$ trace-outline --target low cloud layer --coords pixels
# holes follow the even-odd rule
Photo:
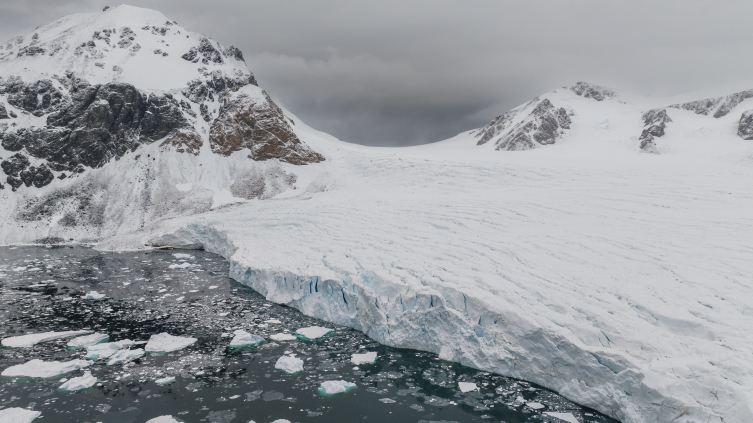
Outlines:
[[[748,1],[711,2],[691,0],[607,2],[597,0],[549,1],[385,1],[325,0],[306,2],[288,0],[264,1],[133,0],[130,4],[157,9],[186,28],[206,34],[224,44],[240,47],[262,87],[287,108],[312,126],[347,141],[371,145],[412,145],[441,140],[484,124],[497,115],[554,88],[585,80],[644,95],[668,95],[733,86],[753,88],[753,39],[749,32],[753,3]],[[90,0],[38,0],[34,1],[6,0],[0,6],[0,39],[7,39],[66,14],[101,10],[109,2]]]

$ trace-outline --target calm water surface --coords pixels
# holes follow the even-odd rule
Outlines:
[[[96,361],[89,369],[100,383],[77,394],[58,390],[64,378],[80,376],[84,371],[49,379],[0,377],[0,408],[19,407],[42,411],[39,422],[144,422],[159,415],[171,415],[185,422],[244,423],[251,421],[265,423],[284,418],[293,422],[508,422],[563,422],[545,412],[571,412],[579,422],[611,423],[616,421],[579,406],[537,385],[510,379],[439,360],[434,354],[391,348],[375,343],[360,332],[307,317],[293,309],[272,303],[228,277],[229,266],[221,257],[201,251],[157,251],[133,253],[104,253],[83,247],[0,247],[0,321],[2,338],[38,332],[90,329],[109,334],[111,342],[126,339],[144,341],[161,332],[198,338],[198,343],[179,351],[145,357],[123,365],[107,366],[104,360]],[[265,337],[313,325],[331,327],[337,334],[318,342],[268,342],[254,349],[228,350],[233,331],[242,329]],[[67,339],[20,349],[0,349],[0,370],[34,359],[64,361],[83,358],[85,350],[66,350]],[[291,376],[273,369],[276,360],[287,353],[303,359],[305,371]],[[324,398],[317,389],[325,380],[343,380],[357,384],[356,390]],[[378,352],[375,364],[354,366],[350,361],[352,353]],[[82,296],[93,289],[108,296],[100,301],[82,300]],[[457,382],[473,382],[481,389],[475,392],[461,393]],[[154,380],[174,375],[176,382],[159,386]],[[173,253],[190,253],[191,259],[177,260]],[[528,403],[540,403],[544,408],[532,409]]]

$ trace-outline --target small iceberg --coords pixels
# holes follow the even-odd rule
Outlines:
[[[361,354],[353,354],[351,360],[352,363],[357,365],[362,364],[373,364],[376,360],[377,356],[377,352],[369,352]]]
[[[188,262],[184,262],[180,264],[172,264],[168,266],[170,270],[171,269],[185,269],[193,267],[198,266]]]
[[[9,408],[0,410],[0,421],[7,423],[31,423],[35,419],[41,415],[42,413],[38,411],[34,411],[21,408],[11,407],[13,408]]]
[[[121,350],[114,354],[108,362],[107,365],[109,366],[117,364],[134,360],[141,357],[145,355],[144,349],[136,349],[134,350]]]
[[[104,299],[107,295],[99,293],[96,291],[90,291],[81,299],[88,300],[93,300],[95,301]]]
[[[293,356],[281,356],[277,361],[274,368],[289,374],[292,374],[303,371],[303,361],[300,359]]]
[[[89,388],[95,385],[97,381],[96,377],[92,376],[91,372],[86,371],[83,376],[71,379],[66,382],[59,387],[59,389],[69,391],[77,391]]]
[[[318,390],[321,395],[333,395],[347,392],[357,387],[355,383],[348,382],[340,380],[341,381],[326,381],[321,384]]]
[[[194,259],[194,256],[190,255],[191,254],[179,253],[174,253],[172,254],[175,259],[181,260],[185,260]]]
[[[47,362],[37,359],[35,359],[28,362],[7,368],[2,372],[2,376],[15,376],[39,378],[49,378],[76,371],[89,366],[93,363],[89,361],[83,360],[73,360],[66,362]]]
[[[475,383],[463,382],[458,382],[458,386],[461,391],[461,392],[465,393],[475,391],[479,389]]]
[[[164,415],[149,420],[145,423],[183,423],[183,422],[170,415]]]
[[[94,334],[82,336],[74,338],[68,342],[67,347],[70,349],[79,349],[84,348],[101,343],[109,339],[109,335],[101,333],[92,333]]]
[[[321,339],[334,333],[332,329],[316,326],[311,326],[313,327],[309,327],[298,329],[294,334],[299,338],[305,341],[315,341]]]
[[[542,414],[544,414],[564,421],[570,423],[579,423],[579,422],[575,416],[571,413],[551,412],[546,412]]]
[[[529,402],[525,404],[528,406],[528,407],[536,410],[541,409],[545,407],[543,404],[536,402]]]
[[[175,377],[171,376],[168,376],[160,379],[156,379],[155,382],[156,383],[160,385],[164,385],[172,383],[176,381]]]
[[[280,342],[296,340],[298,338],[294,336],[293,335],[285,333],[277,333],[279,334],[274,334],[269,337],[274,341]]]
[[[173,336],[166,333],[159,333],[161,334],[152,335],[149,340],[144,349],[146,352],[155,353],[171,352],[179,350],[194,344],[197,340],[197,338]]]
[[[110,357],[118,351],[131,346],[134,345],[134,341],[126,339],[127,340],[116,341],[118,342],[96,344],[87,347],[87,353],[84,358],[91,360],[96,360]]]
[[[88,330],[83,330],[81,331],[47,332],[17,336],[6,338],[1,341],[2,347],[13,348],[24,348],[33,347],[35,344],[48,341],[83,335],[92,333],[94,331]]]
[[[234,333],[234,337],[229,345],[232,349],[233,348],[255,347],[260,345],[266,341],[263,337],[253,334],[247,332],[242,330],[236,330]]]

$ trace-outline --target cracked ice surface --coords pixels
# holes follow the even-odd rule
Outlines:
[[[82,330],[80,331],[48,332],[25,335],[5,338],[2,341],[2,347],[15,348],[31,347],[38,343],[81,335],[93,332],[89,330]]]
[[[2,372],[2,376],[20,376],[38,378],[50,378],[75,371],[90,366],[92,362],[84,360],[73,360],[65,362],[46,362],[38,359],[34,359],[25,363],[9,367]]]

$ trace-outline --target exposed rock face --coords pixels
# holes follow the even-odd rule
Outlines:
[[[7,98],[8,104],[32,114],[38,117],[57,109],[63,101],[63,93],[56,89],[50,80],[42,80],[31,83],[25,83],[18,77],[10,77],[4,83],[0,80],[0,94],[7,94]]]
[[[178,153],[187,153],[195,155],[199,154],[201,146],[203,145],[203,141],[200,135],[191,128],[187,128],[174,132],[162,142],[161,146],[164,150],[172,146]]]
[[[748,110],[743,112],[739,122],[737,135],[746,140],[753,140],[753,110]]]
[[[200,61],[204,64],[209,64],[210,62],[218,64],[223,64],[224,62],[222,53],[218,49],[214,47],[211,41],[206,38],[202,38],[198,47],[193,47],[181,57],[185,60],[195,63]],[[231,46],[233,50],[232,55],[234,56],[241,51],[236,48]],[[242,54],[240,54],[241,61],[242,59]]]
[[[24,183],[20,178],[20,173],[29,167],[30,163],[27,157],[20,153],[18,153],[3,161],[0,165],[3,171],[7,175],[6,182],[11,186],[14,191]]]
[[[497,141],[496,149],[512,151],[517,150],[525,150],[535,148],[541,145],[545,145],[554,144],[557,138],[564,134],[564,130],[570,128],[571,121],[566,110],[562,108],[557,109],[548,99],[543,99],[525,119],[513,126],[511,130]]]
[[[4,105],[0,103],[0,119],[8,119],[10,118]]]
[[[679,109],[692,111],[697,114],[706,116],[711,114],[713,117],[718,118],[725,116],[733,110],[738,105],[745,100],[753,97],[753,89],[721,97],[705,99],[679,104],[675,104],[668,107]]]
[[[482,145],[499,135],[508,128],[517,114],[517,110],[512,110],[498,116],[487,125],[480,130],[475,136],[480,138],[477,145]]]
[[[590,84],[586,82],[578,82],[569,88],[569,89],[579,96],[586,98],[591,98],[598,101],[602,101],[607,98],[611,98],[615,96],[615,92],[610,89],[596,85]]]
[[[654,142],[654,138],[663,136],[665,132],[666,124],[672,121],[667,114],[666,109],[653,109],[643,114],[642,117],[644,124],[644,129],[639,138],[641,142],[640,146],[641,150],[652,153],[659,153]]]
[[[218,117],[211,126],[209,140],[213,152],[225,155],[247,148],[251,151],[248,157],[257,161],[275,159],[297,165],[302,165],[324,161],[324,157],[313,151],[299,140],[288,123],[282,111],[272,101],[266,93],[254,86],[249,85],[235,93],[226,97]]]

